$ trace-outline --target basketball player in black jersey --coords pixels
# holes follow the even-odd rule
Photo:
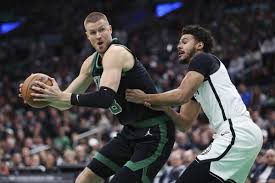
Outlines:
[[[119,43],[118,39],[112,39],[112,28],[104,14],[97,12],[93,12],[86,17],[84,24],[87,37],[96,51],[85,60],[81,68],[79,76],[72,82],[66,90],[61,91],[55,81],[52,77],[53,86],[48,86],[42,83],[36,82],[40,87],[32,88],[37,92],[32,94],[36,101],[51,101],[51,106],[62,110],[70,108],[72,105],[81,106],[103,108],[109,108],[112,113],[119,119],[120,123],[124,126],[121,132],[99,151],[88,165],[76,179],[76,183],[92,183],[97,182],[114,175],[110,183],[133,183],[138,182],[147,183],[151,182],[158,172],[168,159],[174,143],[174,126],[170,118],[163,111],[154,111],[140,104],[129,103],[125,99],[125,91],[129,88],[137,88],[149,93],[157,93],[152,80],[145,69],[132,52],[127,48]],[[93,79],[98,89],[96,92],[84,93],[88,87],[92,82]]]

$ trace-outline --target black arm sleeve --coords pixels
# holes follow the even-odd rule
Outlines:
[[[219,62],[213,55],[205,53],[200,53],[196,55],[195,56],[191,61],[188,68],[188,71],[195,71],[200,73],[205,77],[203,78],[208,78],[208,77],[219,69],[220,64]]]
[[[73,105],[89,107],[105,108],[109,108],[112,104],[115,98],[116,92],[113,90],[107,87],[100,87],[99,91],[89,93],[81,94],[72,94],[71,97],[71,104]]]

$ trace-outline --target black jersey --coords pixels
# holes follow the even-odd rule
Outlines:
[[[143,120],[158,116],[164,113],[159,111],[154,111],[140,104],[136,104],[126,101],[125,96],[126,89],[140,89],[147,93],[157,93],[157,91],[150,76],[144,67],[130,50],[119,42],[116,38],[110,43],[115,45],[122,46],[130,52],[134,57],[135,62],[133,68],[126,72],[123,72],[121,78],[119,87],[112,105],[109,109],[119,120],[121,124],[125,125],[127,124],[136,123]],[[92,75],[95,82],[99,89],[100,78],[103,72],[102,59],[98,52],[96,53],[93,61],[92,71]]]

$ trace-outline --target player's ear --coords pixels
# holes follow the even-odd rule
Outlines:
[[[89,36],[87,31],[85,31],[86,36],[88,39]]]
[[[112,34],[112,26],[110,24],[109,27]]]
[[[202,50],[204,46],[204,43],[202,42],[198,42],[196,45],[196,46],[198,50]]]

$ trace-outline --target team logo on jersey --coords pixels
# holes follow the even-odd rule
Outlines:
[[[145,135],[146,136],[153,136],[150,132],[150,127]]]
[[[201,154],[201,155],[205,155],[206,154],[211,150],[212,144],[210,144]]]
[[[223,132],[222,131],[221,136],[223,136],[230,133],[229,131],[224,131],[226,132]]]
[[[194,94],[194,98],[197,98],[199,94],[199,93],[198,89]]]

